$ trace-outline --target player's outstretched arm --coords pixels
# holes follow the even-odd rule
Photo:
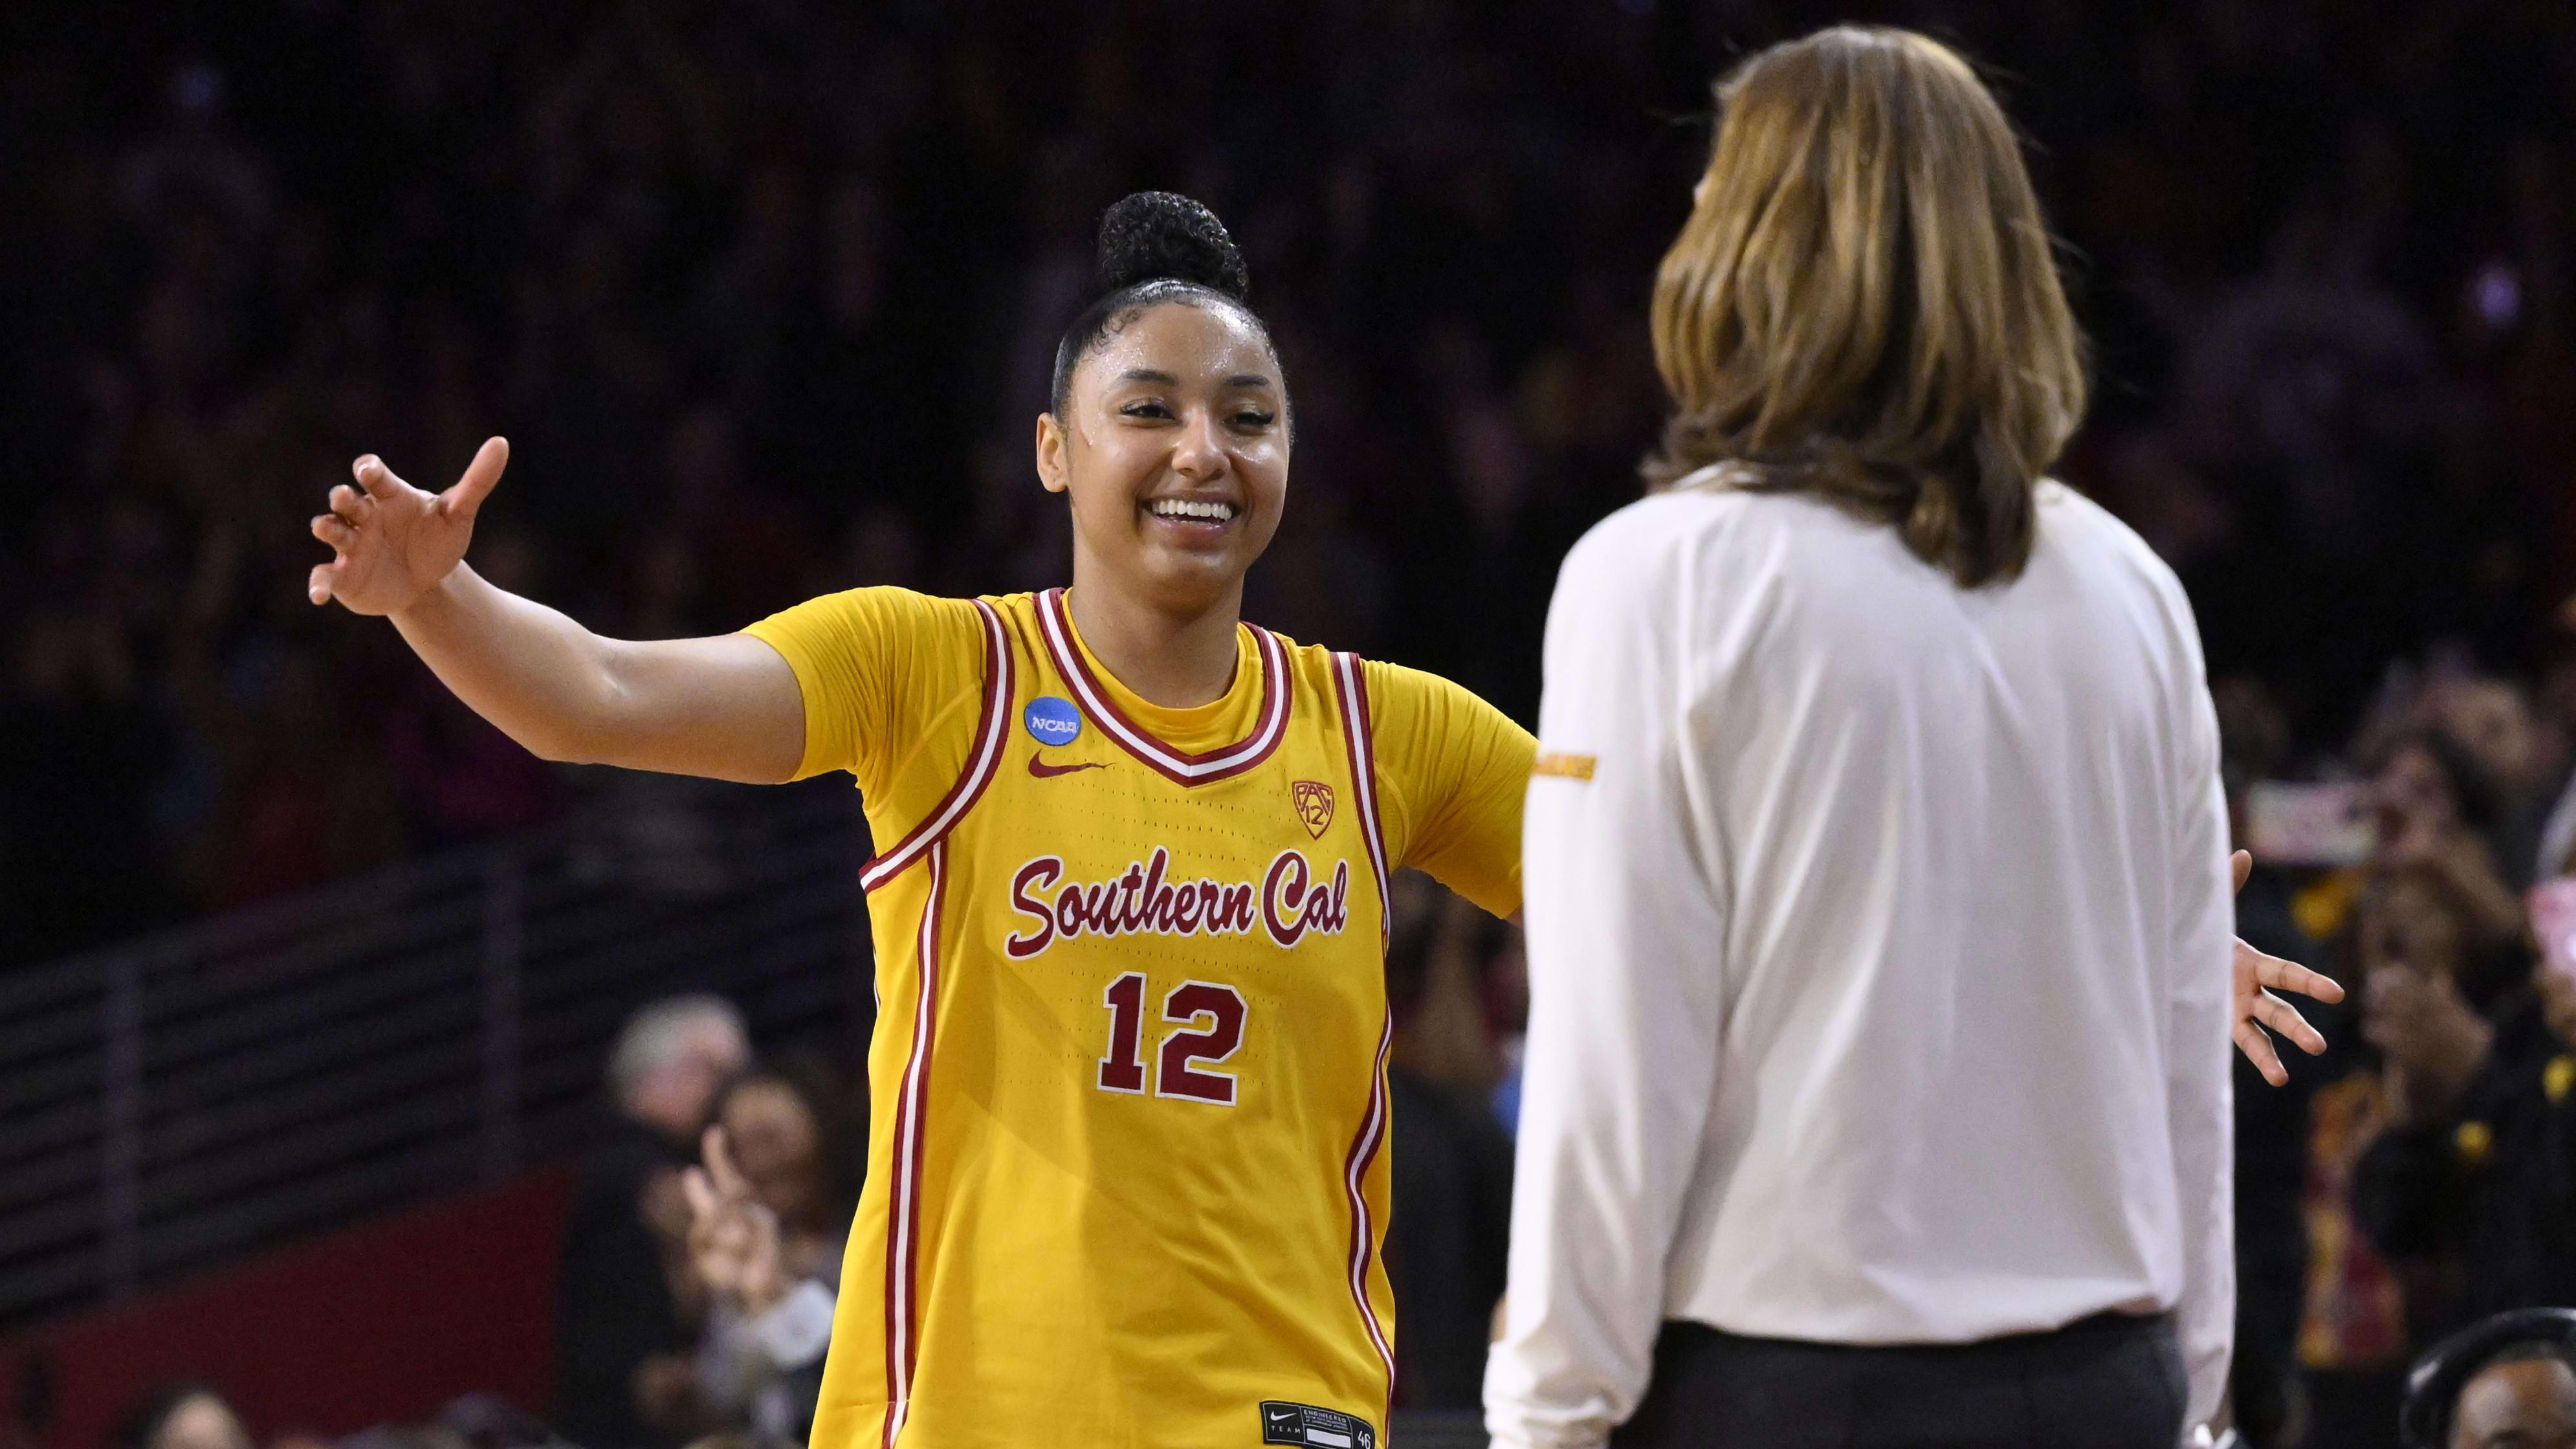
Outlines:
[[[336,551],[334,559],[311,570],[307,594],[317,606],[335,599],[355,613],[389,617],[406,641],[460,699],[540,757],[771,784],[791,777],[802,756],[803,700],[791,667],[772,648],[747,634],[642,643],[598,637],[560,612],[500,590],[463,563],[476,514],[507,465],[507,443],[488,439],[458,482],[438,494],[411,487],[370,454],[352,466],[358,487],[336,486],[310,531]]]

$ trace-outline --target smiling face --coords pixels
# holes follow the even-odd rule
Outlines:
[[[1075,537],[1076,589],[1105,588],[1171,614],[1239,605],[1243,576],[1277,530],[1284,500],[1289,454],[1286,402],[1278,361],[1266,339],[1237,308],[1169,300],[1149,306],[1109,332],[1074,370],[1063,409],[1038,419],[1036,464],[1045,487],[1070,495]]]

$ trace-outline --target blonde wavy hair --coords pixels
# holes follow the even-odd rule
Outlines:
[[[1909,549],[1968,588],[2019,575],[2034,539],[2033,488],[2080,422],[2087,398],[2082,341],[2061,287],[2050,238],[2011,123],[1966,60],[1928,37],[1895,28],[1841,26],[1761,51],[1716,83],[1720,123],[1692,214],[1659,264],[1651,310],[1653,354],[1675,405],[1660,445],[1641,469],[1652,488],[1667,488],[1718,463],[1739,486],[1812,492],[1860,517],[1896,526]]]

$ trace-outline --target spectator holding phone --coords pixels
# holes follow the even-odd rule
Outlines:
[[[2464,1272],[2464,1308],[2474,1316],[2523,1307],[2576,1302],[2576,977],[2564,950],[2546,952],[2527,989],[2510,992],[2482,1019],[2429,964],[2450,945],[2437,919],[2438,895],[2419,877],[2396,881],[2365,907],[2364,952],[2376,958],[2365,993],[2365,1032],[2388,1058],[2393,1124],[2365,1154],[2354,1177],[2354,1211],[2366,1233],[2391,1257],[2459,1256]]]
[[[2524,926],[2522,903],[2500,869],[2493,841],[2504,806],[2496,785],[2474,755],[2447,733],[2427,729],[2404,736],[2387,752],[2373,783],[2373,801],[2379,816],[2378,864],[2430,870],[2454,899],[2470,934],[2467,949],[2474,954],[2498,946],[2517,949]]]
[[[803,1445],[810,1433],[830,1333],[846,1238],[860,1183],[859,1140],[839,1082],[818,1062],[793,1058],[778,1067],[753,1069],[722,1091],[702,1141],[702,1163],[681,1178],[689,1215],[686,1244],[690,1271],[705,1299],[706,1313],[696,1364],[698,1407],[706,1425],[747,1434],[756,1445]]]

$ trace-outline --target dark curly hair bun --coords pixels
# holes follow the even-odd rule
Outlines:
[[[1201,203],[1175,193],[1151,191],[1131,194],[1108,208],[1101,220],[1098,243],[1098,282],[1103,293],[1113,293],[1141,283],[1169,279],[1202,286],[1240,302],[1249,298],[1249,278],[1243,257],[1218,218]]]

